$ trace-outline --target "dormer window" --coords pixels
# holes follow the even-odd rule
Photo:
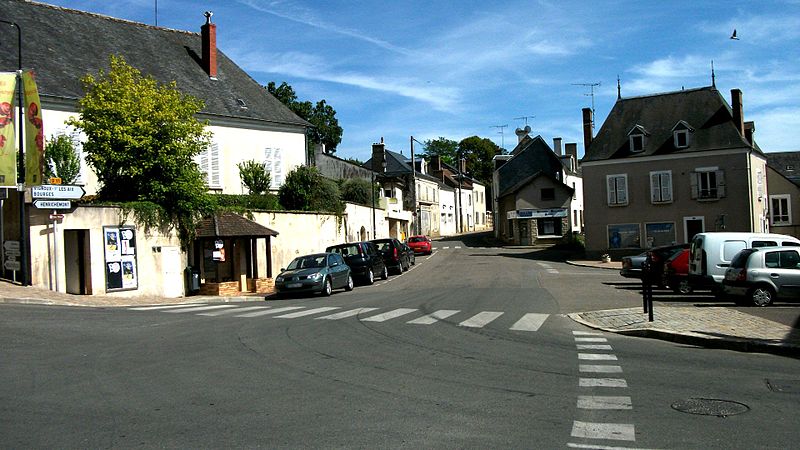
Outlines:
[[[648,134],[646,130],[640,125],[637,125],[632,128],[628,134],[629,138],[629,148],[632,153],[636,153],[643,152],[645,144],[645,139]]]
[[[689,124],[684,121],[680,121],[672,128],[673,134],[673,142],[676,149],[688,148],[690,145],[690,135],[694,130]]]

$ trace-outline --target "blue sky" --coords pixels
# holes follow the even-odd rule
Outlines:
[[[336,156],[368,160],[372,143],[384,138],[388,148],[409,155],[409,136],[421,141],[442,136],[456,141],[472,135],[486,137],[510,150],[516,142],[515,128],[525,126],[525,115],[534,135],[579,143],[579,154],[584,153],[580,109],[591,106],[590,88],[579,84],[601,83],[593,89],[598,130],[616,100],[619,75],[623,98],[711,85],[711,60],[716,70],[716,84],[729,103],[731,88],[742,89],[745,120],[755,120],[756,140],[765,152],[800,149],[800,0],[654,1],[642,0],[462,1],[288,0],[49,0],[53,4],[153,24],[158,3],[158,26],[199,32],[205,10],[213,10],[219,48],[262,83],[287,81],[304,101],[324,99],[335,108],[344,134]],[[735,27],[739,40],[728,39]]]

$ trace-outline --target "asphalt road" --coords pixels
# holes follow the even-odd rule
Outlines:
[[[326,298],[315,297],[242,304],[214,305],[216,309],[102,309],[3,304],[0,314],[0,448],[714,448],[790,448],[796,445],[800,423],[800,362],[790,358],[694,348],[676,344],[596,332],[570,321],[563,313],[628,306],[639,301],[637,291],[618,287],[619,276],[611,271],[570,266],[529,249],[501,249],[475,246],[482,241],[441,240],[434,255],[417,258],[417,266],[403,275]]]

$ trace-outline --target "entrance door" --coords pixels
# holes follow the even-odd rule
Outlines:
[[[64,263],[66,283],[66,292],[71,294],[84,295],[92,295],[91,282],[91,261],[89,239],[89,230],[64,230],[64,251],[65,259]]]
[[[686,239],[685,243],[690,243],[696,234],[701,233],[705,231],[704,224],[704,216],[694,216],[692,217],[684,217],[684,231]]]
[[[519,229],[519,235],[520,245],[530,245],[529,221],[525,220],[518,221]]]
[[[182,269],[180,248],[176,246],[161,246],[161,261],[162,283],[163,289],[163,296],[169,298],[177,298],[183,296],[184,292],[183,288],[185,284],[184,277],[184,273]]]

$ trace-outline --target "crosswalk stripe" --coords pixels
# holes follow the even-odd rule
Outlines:
[[[318,308],[302,311],[276,316],[276,318],[294,318],[306,316],[330,311],[340,309],[340,307],[320,307]]]
[[[577,400],[577,406],[579,409],[602,410],[623,410],[632,409],[632,404],[631,397],[627,396],[584,396],[580,395]]]
[[[628,386],[625,379],[613,378],[579,378],[579,387],[598,387],[621,388],[625,388]]]
[[[191,307],[198,306],[204,306],[204,303],[198,303],[196,304],[189,304],[169,305],[151,306],[139,307],[127,308],[130,310],[142,311],[155,310],[161,310],[181,308]]]
[[[247,313],[234,316],[235,317],[255,317],[273,314],[277,314],[283,312],[300,309],[302,309],[305,307],[297,306],[292,306],[290,307],[284,307],[273,309],[266,310]]]
[[[234,308],[238,305],[212,305],[210,306],[204,306],[185,308],[168,310],[163,312],[170,313],[187,313],[200,311],[230,308]]]
[[[576,345],[578,350],[613,350],[611,345],[603,344],[578,344]]]
[[[574,421],[571,436],[581,438],[615,440],[635,441],[635,428],[633,424],[603,423],[595,423]]]
[[[504,313],[502,312],[484,311],[460,323],[459,326],[465,327],[480,328],[486,325],[496,319]]]
[[[449,317],[460,312],[460,310],[440,310],[421,317],[408,322],[406,323],[413,324],[420,324],[427,325],[432,324]]]
[[[610,354],[597,354],[583,353],[579,353],[577,357],[581,360],[606,361],[615,361],[618,359],[616,355]]]
[[[249,311],[267,309],[271,306],[253,306],[251,307],[246,307],[242,308],[230,309],[219,311],[206,313],[202,313],[196,314],[202,316],[208,316],[212,317]]]
[[[538,331],[538,330],[546,320],[549,316],[549,314],[545,314],[527,313],[510,328],[511,330],[524,331]]]
[[[362,321],[377,322],[381,322],[385,321],[411,313],[417,311],[417,309],[404,308],[400,308],[395,310],[369,317],[360,319]]]
[[[583,337],[576,337],[574,338],[575,342],[594,342],[599,343],[608,342],[607,338],[584,337]]]
[[[573,331],[572,334],[576,336],[602,336],[602,333],[597,332],[583,331]]]
[[[581,364],[579,367],[579,372],[590,373],[622,373],[622,367],[618,365],[585,365]]]
[[[374,311],[380,308],[358,308],[351,310],[315,318],[318,319],[336,320],[340,319],[360,315],[358,314]]]

